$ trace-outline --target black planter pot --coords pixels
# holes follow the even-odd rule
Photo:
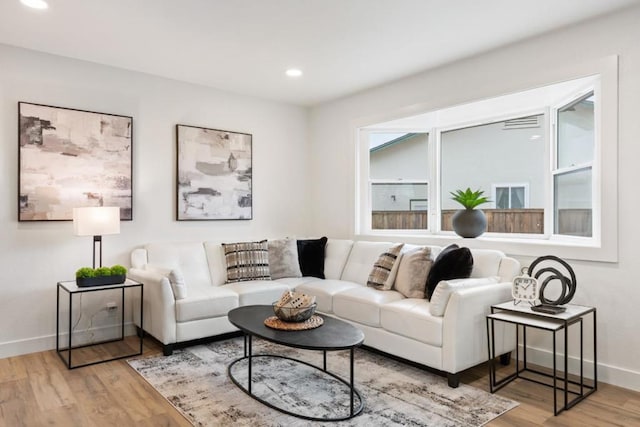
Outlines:
[[[83,287],[100,286],[118,284],[124,283],[126,279],[126,275],[113,275],[109,276],[105,276],[82,278],[76,278],[76,283],[78,287]]]
[[[479,236],[487,230],[487,222],[486,217],[483,211],[478,209],[463,209],[465,210],[460,210],[455,213],[452,218],[452,222],[453,230],[460,236],[466,238],[474,238]]]

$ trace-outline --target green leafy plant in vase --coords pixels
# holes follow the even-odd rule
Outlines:
[[[452,225],[455,232],[462,237],[467,238],[474,238],[479,236],[487,230],[487,221],[484,212],[476,207],[485,203],[492,202],[488,198],[484,196],[484,191],[480,190],[472,191],[469,187],[465,190],[458,190],[450,192],[452,200],[461,204],[465,209],[459,210],[452,216]]]
[[[78,287],[100,286],[125,283],[127,269],[120,265],[115,265],[111,267],[101,267],[97,268],[83,267],[76,271],[76,283]]]

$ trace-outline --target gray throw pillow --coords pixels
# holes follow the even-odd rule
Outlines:
[[[427,277],[432,264],[431,253],[431,249],[427,247],[419,247],[403,253],[401,259],[394,285],[395,290],[399,292],[408,298],[416,298],[425,299]]]
[[[297,241],[292,239],[281,239],[277,240],[269,240],[268,243],[269,265],[270,273],[272,279],[286,278],[289,277],[302,277],[301,271],[298,258],[298,252]]]

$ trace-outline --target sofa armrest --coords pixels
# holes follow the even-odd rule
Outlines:
[[[176,328],[175,301],[173,292],[168,279],[160,274],[153,272],[135,268],[131,268],[128,272],[128,277],[144,284],[144,295],[143,300],[144,320],[143,329],[164,344],[171,344],[176,342]],[[139,304],[134,302],[134,323],[140,327],[140,321]]]
[[[457,290],[451,294],[443,319],[443,333],[442,362],[443,370],[450,373],[456,373],[488,360],[488,353],[486,315],[490,313],[490,306],[510,300],[511,298],[511,282],[504,282],[490,285]],[[501,354],[509,352],[515,349],[515,333],[512,325],[507,325],[502,322],[495,322],[496,354]]]

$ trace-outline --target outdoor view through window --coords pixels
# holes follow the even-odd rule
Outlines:
[[[491,202],[480,206],[487,216],[488,232],[542,237],[552,235],[591,237],[593,233],[593,166],[596,149],[597,76],[558,84],[433,112],[362,129],[361,133],[368,146],[368,191],[363,192],[362,204],[370,214],[370,230],[425,230],[433,233],[451,231],[451,216],[462,207],[451,199],[450,192],[461,189],[483,190]]]

